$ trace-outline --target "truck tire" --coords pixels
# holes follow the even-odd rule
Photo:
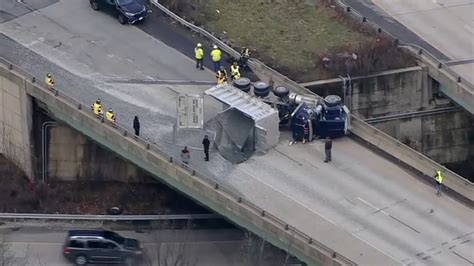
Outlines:
[[[238,79],[233,81],[233,86],[243,91],[248,93],[249,92],[251,87],[251,83],[249,79],[244,77]]]
[[[324,100],[325,104],[329,107],[338,106],[336,105],[341,105],[342,101],[341,97],[337,95],[329,95],[324,98]]]
[[[253,87],[255,96],[261,97],[265,97],[269,95],[270,89],[269,83],[268,85],[267,83],[260,81],[253,83]]]
[[[273,89],[273,94],[278,97],[281,98],[287,97],[289,94],[289,89],[287,87],[281,86],[279,86]]]

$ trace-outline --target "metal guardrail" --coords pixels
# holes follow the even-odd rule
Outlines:
[[[246,207],[254,213],[271,223],[285,230],[291,239],[297,239],[305,242],[310,247],[321,252],[328,254],[333,259],[348,265],[356,265],[352,261],[294,227],[242,197],[232,190],[219,183],[212,180],[202,173],[188,165],[185,165],[175,160],[173,156],[168,154],[160,149],[156,144],[145,138],[136,136],[119,123],[112,123],[102,118],[101,122],[117,131],[124,137],[129,138],[143,146],[145,149],[155,153],[167,159],[174,167],[187,171],[190,175],[198,178],[210,187],[212,187],[226,197]],[[67,94],[57,89],[49,89],[42,79],[39,80],[15,65],[0,57],[0,63],[7,67],[11,71],[18,73],[26,79],[33,83],[39,84],[38,88],[46,92],[52,96],[62,99],[69,104],[76,107],[78,111],[92,118],[97,119],[96,115],[92,111],[89,104],[84,104],[67,95]]]
[[[62,214],[47,214],[25,213],[0,213],[0,219],[7,219],[30,220],[73,220],[90,221],[146,221],[169,220],[193,220],[214,219],[218,219],[223,218],[216,214],[188,214],[166,215],[84,215]]]

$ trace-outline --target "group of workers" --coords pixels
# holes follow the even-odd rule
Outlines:
[[[210,55],[213,63],[213,69],[216,73],[216,79],[218,84],[226,83],[229,77],[226,70],[224,66],[221,65],[222,57],[222,52],[217,45],[213,45]],[[241,76],[241,70],[240,68],[246,66],[247,62],[250,57],[250,51],[247,47],[243,47],[241,51],[241,55],[238,61],[235,59],[230,67],[230,79],[233,80],[239,79]],[[204,70],[203,64],[204,60],[204,49],[201,43],[197,43],[195,50],[196,68]]]
[[[91,108],[94,113],[98,118],[102,118],[103,116],[103,107],[100,99],[97,99],[93,104],[91,107]],[[116,122],[116,118],[112,108],[109,108],[105,115],[106,119],[110,122],[114,123]]]

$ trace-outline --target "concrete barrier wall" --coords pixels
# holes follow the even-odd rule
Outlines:
[[[32,118],[31,113],[32,103],[31,98],[25,93],[23,80],[2,68],[0,71],[0,152],[23,170],[27,176],[31,178],[33,174],[30,144],[30,134],[32,127]]]
[[[296,256],[310,265],[354,265],[354,263],[335,251],[323,245],[300,232],[295,228],[287,224],[242,198],[215,183],[209,181],[191,169],[187,169],[149,143],[140,139],[133,138],[132,134],[114,127],[106,122],[102,122],[92,115],[89,109],[83,110],[81,105],[56,91],[52,92],[46,89],[39,84],[32,82],[31,78],[19,72],[13,71],[9,73],[5,67],[0,67],[0,76],[15,77],[15,81],[21,84],[21,79],[25,78],[23,83],[26,93],[44,104],[50,113],[60,120],[114,152],[145,170],[157,176],[160,180],[181,191],[236,223],[259,235],[272,244]],[[392,262],[388,257],[387,261]]]

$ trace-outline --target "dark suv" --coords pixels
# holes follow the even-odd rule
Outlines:
[[[103,9],[111,12],[118,17],[119,23],[124,24],[128,23],[132,24],[136,22],[144,20],[148,12],[146,6],[139,0],[89,0],[90,4],[93,9],[97,11]]]
[[[134,239],[125,238],[114,232],[103,230],[69,230],[63,249],[63,254],[65,258],[77,265],[87,265],[88,263],[101,264],[115,264],[136,265],[141,260],[142,254],[142,250],[138,241]]]

